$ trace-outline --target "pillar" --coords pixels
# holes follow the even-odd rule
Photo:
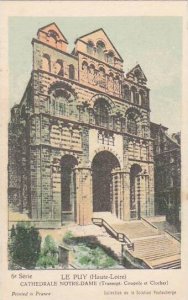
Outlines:
[[[112,171],[112,178],[113,192],[113,196],[112,211],[117,217],[126,221],[130,220],[130,173],[122,170]],[[117,203],[117,208],[116,206]]]
[[[76,169],[75,167],[76,186],[77,202],[76,206],[77,216],[77,224],[82,225],[88,225],[92,223],[93,206],[92,195],[92,176],[91,169],[86,167],[77,167]]]

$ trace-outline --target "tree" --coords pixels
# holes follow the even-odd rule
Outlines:
[[[48,267],[52,267],[54,268],[58,263],[58,249],[53,239],[50,235],[47,235],[45,238],[41,251],[41,253],[38,261],[37,264],[38,267],[46,268]]]
[[[37,229],[33,227],[28,227],[25,223],[21,224],[17,223],[16,228],[15,230],[12,226],[10,239],[11,239],[9,247],[10,255],[13,263],[18,265],[27,269],[31,269],[35,268],[37,260],[38,260],[40,254],[41,238],[38,229]]]

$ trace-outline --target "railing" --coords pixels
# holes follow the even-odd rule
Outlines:
[[[181,243],[179,239],[167,230],[164,231],[166,236],[168,237],[173,241],[178,242],[178,245],[182,244]]]
[[[100,218],[92,218],[92,222],[97,225],[102,226],[104,227],[109,234],[115,237],[118,241],[123,242],[125,243],[128,248],[129,249],[134,251],[134,243],[132,243],[130,239],[123,233],[120,233],[118,232],[105,221],[104,219]]]
[[[146,223],[146,224],[151,226],[152,227],[157,231],[159,232],[159,230],[157,226],[156,226],[146,219],[142,217],[141,216],[141,220]]]

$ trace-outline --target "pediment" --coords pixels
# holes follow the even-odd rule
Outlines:
[[[115,57],[119,59],[119,60],[123,62],[123,60],[121,56],[113,44],[110,39],[102,28],[101,28],[82,36],[77,39],[76,42],[79,41],[77,40],[84,41],[86,43],[91,42],[96,46],[98,41],[102,41],[105,45],[106,51],[111,51],[113,52]]]
[[[38,33],[41,32],[45,33],[45,34],[49,36],[51,35],[49,34],[54,35],[54,38],[55,36],[57,40],[62,41],[63,41],[63,42],[68,44],[68,42],[66,38],[56,24],[57,23],[52,23],[50,24],[45,26],[41,28],[39,28]]]
[[[142,69],[139,64],[137,65],[129,71],[126,75],[127,78],[131,77],[133,78],[137,78],[138,80],[142,80],[146,82],[147,80],[147,79]]]

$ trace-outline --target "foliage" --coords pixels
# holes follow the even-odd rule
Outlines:
[[[22,224],[18,223],[17,222],[16,229],[13,225],[12,227],[10,236],[9,249],[10,258],[13,264],[19,265],[21,267],[28,269],[32,269],[34,268],[39,257],[40,252],[41,238],[37,229],[33,227],[29,227],[27,224],[23,223]]]
[[[76,257],[77,263],[81,265],[82,267],[86,266],[85,267],[103,268],[107,268],[115,266],[117,263],[113,258],[107,255],[101,247],[97,246],[94,248],[90,248],[86,245],[82,244],[78,244],[77,248],[76,249],[77,256]]]
[[[50,235],[47,235],[45,238],[41,251],[39,259],[37,262],[37,266],[40,267],[45,268],[52,267],[54,268],[58,263],[58,249],[53,239]]]
[[[67,231],[64,236],[63,238],[63,242],[67,244],[68,245],[72,244],[74,241],[74,236],[72,232],[71,231]]]

